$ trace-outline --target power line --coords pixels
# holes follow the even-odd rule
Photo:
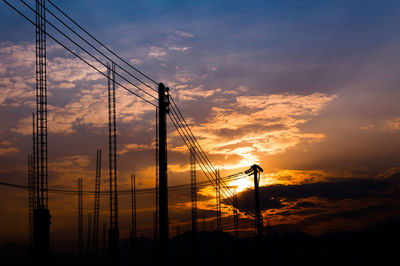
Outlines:
[[[48,0],[49,3],[53,6],[66,17],[78,27],[93,39],[98,43],[104,48],[115,56],[119,59],[137,72],[145,77],[151,81],[156,84],[158,84],[158,82],[157,82],[139,70],[127,62],[115,53],[105,45],[97,39],[82,27],[74,20],[60,9],[60,8],[55,5],[52,1]],[[154,89],[155,88],[148,87],[156,92],[158,91]]]
[[[49,192],[55,193],[74,194],[78,194],[78,190],[74,190],[59,188],[48,188]],[[169,186],[169,191],[177,191],[189,189],[191,188],[191,184],[179,184],[181,185]],[[21,185],[5,182],[0,182],[0,186],[4,186],[16,188],[21,189],[28,189],[29,187],[25,185]],[[239,175],[241,176],[232,175],[233,177],[230,176],[223,178],[228,182],[234,181],[248,177],[250,175]],[[149,194],[155,192],[155,188],[146,188],[142,189],[136,189],[136,194]],[[196,185],[197,188],[204,188],[209,186],[209,180],[205,181],[197,182]],[[118,193],[120,195],[130,195],[132,191],[128,190],[119,190]],[[85,190],[81,192],[85,195],[91,195],[95,194],[95,191],[89,190]],[[103,195],[105,194],[108,195],[111,191],[105,190],[98,192]]]
[[[61,34],[74,44],[94,59],[101,64],[106,67],[106,65],[92,54],[85,49],[69,37],[61,30],[53,24],[47,19],[43,17],[39,14],[27,4],[24,0],[19,0],[32,11],[42,18],[46,22]],[[88,44],[102,55],[108,59],[109,60],[113,62],[110,58],[105,55],[100,51],[92,45],[89,43],[73,30],[52,13],[50,12],[53,16],[74,33]],[[117,73],[115,74],[120,77],[127,82],[135,87],[141,91],[154,99],[158,99],[156,97],[150,94],[131,82],[124,77]],[[120,67],[120,68],[140,82],[145,83],[131,74],[124,69]]]
[[[110,61],[115,63],[116,67],[117,66],[129,75],[147,87],[156,92],[156,90],[143,81],[138,78],[129,72],[124,68],[118,64],[114,62],[115,61],[109,58],[109,57],[99,50],[93,45],[88,41],[64,22],[56,15],[50,10],[45,7],[44,7],[50,14],[66,27],[72,32],[76,35],[82,40],[94,49],[99,53]],[[22,2],[26,5],[27,5],[23,0],[19,0]],[[105,46],[103,45],[103,47],[107,47]],[[147,94],[151,96],[153,95]],[[134,70],[138,71],[137,69]],[[146,94],[148,93],[146,92],[145,92]]]
[[[204,172],[212,185],[214,183],[219,186],[222,185],[216,183],[215,171],[214,167],[198,142],[180,111],[170,93],[169,96],[172,100],[171,109],[172,111],[170,115],[169,115],[175,126],[188,148],[194,150],[197,156],[195,156],[197,162],[200,159],[199,164],[203,172]],[[69,37],[61,30],[43,17],[29,6],[25,1],[21,0],[20,1],[43,20],[48,23],[57,31],[91,57],[105,67],[105,64],[91,53]],[[50,1],[49,1],[54,7],[88,35],[107,50],[123,62],[139,73],[153,82],[156,83],[155,81],[144,74],[124,60],[95,38]],[[91,67],[104,76],[107,76],[93,65],[86,60],[80,55],[73,51],[60,41],[44,30],[44,33],[60,45]],[[83,37],[65,23],[53,13],[46,8],[54,18],[55,18],[76,35],[107,59],[111,59],[109,57],[100,51]],[[232,201],[233,194],[222,180],[223,193],[225,194],[224,201]],[[158,106],[119,83],[114,82],[129,92],[150,104],[156,107]],[[117,73],[115,74],[147,95],[155,99],[155,97],[131,82],[124,77]],[[3,0],[6,4],[32,24],[37,25],[7,1]],[[131,76],[154,91],[155,90],[139,79],[121,67],[119,67]],[[251,212],[249,208],[246,205],[245,208]]]
[[[199,150],[199,152],[202,157],[197,156],[198,152],[194,149],[198,147],[193,145],[190,141],[188,136],[184,134],[183,128],[187,133],[187,130],[177,122],[177,117],[176,119],[177,114],[172,105],[171,106],[170,118],[181,137],[185,143],[189,150],[193,149],[193,151],[196,155],[195,157],[196,161],[198,161],[200,167],[203,171],[204,173],[213,185],[214,185],[213,181],[215,182],[215,186],[220,186],[220,184],[217,184],[216,180],[217,176],[215,179],[211,175],[216,173],[215,172],[208,170],[204,170],[204,168],[208,168],[206,167],[212,163],[206,164],[204,164],[203,160],[205,160],[203,156],[204,152],[202,154]],[[227,197],[222,197],[225,202],[229,202],[228,204],[232,206],[233,206],[233,201],[232,199],[234,195],[227,195],[225,191],[231,192],[230,191],[222,180],[222,184],[226,190],[222,190],[222,193]],[[242,206],[242,208],[248,209],[248,213],[252,213],[252,210],[247,206]],[[243,204],[238,199],[238,203]],[[197,160],[200,159],[200,161]]]
[[[48,36],[57,43],[67,50],[72,54],[85,63],[92,68],[105,77],[107,77],[107,75],[101,71],[92,64],[90,63],[75,52],[73,51],[50,34],[47,32],[45,32],[47,36]],[[156,107],[157,107],[157,105],[144,98],[131,90],[127,88],[127,87],[116,81],[115,83],[127,91],[136,96],[142,100]],[[27,17],[14,6],[10,4],[7,0],[3,0],[3,2],[7,4],[10,7],[16,12],[28,21],[33,25],[35,26],[36,25],[32,20]]]

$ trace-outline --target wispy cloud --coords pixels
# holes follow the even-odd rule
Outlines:
[[[251,165],[251,163],[258,162],[262,156],[275,154],[283,152],[303,142],[308,142],[319,141],[324,138],[324,134],[316,132],[315,133],[301,132],[299,126],[305,123],[315,116],[333,100],[337,96],[324,94],[315,93],[310,95],[276,94],[265,96],[233,96],[233,101],[220,106],[212,107],[211,112],[208,116],[209,118],[207,122],[192,127],[195,134],[199,137],[202,144],[209,153],[222,156],[233,156],[237,158],[229,163],[226,163],[220,166],[226,168]]]
[[[176,33],[178,35],[184,37],[193,38],[195,35],[191,33],[181,31],[177,30]]]
[[[182,47],[172,46],[167,48],[170,50],[175,51],[186,51],[190,49],[191,47],[186,46]]]
[[[161,47],[159,47],[151,46],[150,48],[149,46],[148,57],[148,58],[152,59],[156,59],[162,61],[166,60],[167,56],[167,53],[165,49]]]
[[[382,129],[385,131],[389,132],[393,132],[400,131],[400,118],[395,118],[393,119],[384,121]]]

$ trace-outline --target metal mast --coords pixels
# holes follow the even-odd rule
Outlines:
[[[223,228],[222,229],[221,211],[221,191],[220,193],[221,188],[220,181],[221,183],[220,177],[219,170],[217,171],[216,186],[216,198],[217,216],[217,230],[218,232],[222,232]]]
[[[36,49],[36,81],[36,157],[35,155],[36,171],[35,175],[36,181],[36,208],[34,211],[34,219],[33,238],[35,262],[42,265],[46,265],[50,264],[50,248],[49,243],[50,231],[50,213],[48,209],[48,166],[47,143],[47,97],[46,56],[46,45],[45,0],[36,0],[36,32],[35,37]]]
[[[98,148],[97,152],[96,161],[96,167],[95,188],[94,205],[93,226],[93,257],[94,263],[96,263],[98,258],[97,259],[98,253],[98,243],[99,223],[99,219],[100,197],[101,175],[101,164],[102,150]]]
[[[158,86],[158,96],[159,118],[159,135],[158,133],[159,139],[159,221],[160,245],[159,249],[160,253],[158,261],[158,265],[168,265],[168,249],[169,231],[168,208],[168,193],[167,160],[167,126],[166,115],[169,111],[169,98],[168,94],[169,88],[165,87],[161,82]]]
[[[233,202],[234,206],[234,216],[233,214],[234,220],[234,233],[235,239],[239,239],[239,225],[238,208],[237,191],[235,187],[234,190]]]
[[[155,260],[156,264],[158,264],[159,238],[159,223],[160,225],[159,216],[159,209],[160,205],[159,204],[159,131],[158,133],[159,127],[159,116],[158,109],[156,106],[156,133],[155,140],[156,144],[155,157],[155,211],[153,217],[153,224],[154,244]]]
[[[28,155],[28,167],[27,171],[28,175],[28,208],[29,228],[29,242],[30,248],[32,247],[33,239],[33,220],[34,200],[34,181],[32,173],[32,155]]]
[[[29,200],[29,238],[30,252],[31,252],[30,256],[32,256],[34,229],[34,210],[36,207],[36,177],[35,179],[36,167],[35,161],[36,153],[36,130],[35,115],[36,114],[32,113],[32,155],[28,156],[28,176],[29,196],[28,194]]]
[[[159,145],[158,124],[158,110],[156,107],[156,136],[155,143],[156,141],[155,161],[155,190],[156,188],[155,197],[155,204],[156,208],[155,213],[155,219],[154,230],[155,240],[157,244],[159,237]]]
[[[256,220],[256,235],[258,240],[261,240],[262,236],[261,214],[260,209],[259,190],[259,181],[261,172],[263,172],[263,169],[259,166],[255,164],[250,168],[254,171],[254,184],[255,200]]]
[[[193,151],[191,149],[190,151],[190,163],[191,185],[191,194],[192,216],[192,265],[197,265],[198,263],[197,232],[197,191],[196,182],[197,184],[196,175],[196,162]]]
[[[137,263],[137,251],[136,253],[137,245],[137,241],[136,220],[136,180],[135,175],[131,175],[131,249],[132,255],[131,253],[133,264],[136,265]]]
[[[78,245],[79,259],[79,263],[82,264],[83,262],[83,183],[82,178],[78,178]]]
[[[111,68],[107,63],[108,89],[109,119],[109,168],[110,190],[110,218],[109,241],[109,259],[110,265],[119,265],[119,237],[118,214],[117,180],[116,137],[116,117],[115,84],[115,65],[116,64],[112,63]]]

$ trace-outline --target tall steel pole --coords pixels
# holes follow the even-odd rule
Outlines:
[[[82,178],[78,178],[78,263],[79,265],[83,265],[83,182]]]
[[[132,261],[133,265],[137,265],[137,240],[136,219],[136,180],[135,175],[131,175],[131,244],[131,253]]]
[[[116,136],[117,133],[116,128],[116,111],[115,78],[115,65],[116,64],[112,63],[111,68],[109,65],[107,69],[108,83],[108,93],[109,115],[109,168],[110,190],[110,216],[109,241],[109,265],[119,265],[119,236],[118,213],[118,205],[117,182],[117,159]]]
[[[94,205],[93,220],[93,233],[92,250],[93,254],[92,260],[93,258],[93,264],[96,264],[98,259],[98,243],[99,223],[99,219],[100,197],[101,175],[101,164],[102,150],[98,148],[97,152],[96,161],[96,166],[95,187]]]
[[[47,142],[47,88],[46,37],[46,15],[45,0],[36,0],[36,77],[36,154],[35,158],[36,168],[35,172],[36,184],[36,207],[33,213],[33,234],[34,264],[43,265],[50,265],[50,220],[51,216],[48,207],[48,165]]]
[[[262,236],[261,214],[260,209],[259,190],[259,184],[260,172],[263,172],[263,169],[259,166],[255,164],[250,168],[254,170],[254,185],[255,201],[256,221],[256,233],[257,239],[261,240]]]
[[[198,265],[198,251],[197,242],[198,244],[197,235],[197,193],[196,166],[196,162],[194,153],[191,149],[190,152],[190,162],[191,184],[191,194],[192,216],[192,264],[193,266]]]
[[[170,90],[161,83],[158,86],[158,94],[159,120],[158,118],[159,124],[159,135],[158,133],[159,139],[159,230],[160,244],[158,260],[158,265],[168,265],[168,251],[169,231],[168,208],[168,187],[167,164],[167,127],[166,116],[169,111],[169,102],[168,91]]]

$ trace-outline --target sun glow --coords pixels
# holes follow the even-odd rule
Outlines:
[[[236,191],[239,192],[241,192],[249,188],[255,187],[254,186],[254,181],[252,181],[252,177],[247,177],[242,179],[241,179],[230,182],[229,185],[231,187],[236,187]]]

